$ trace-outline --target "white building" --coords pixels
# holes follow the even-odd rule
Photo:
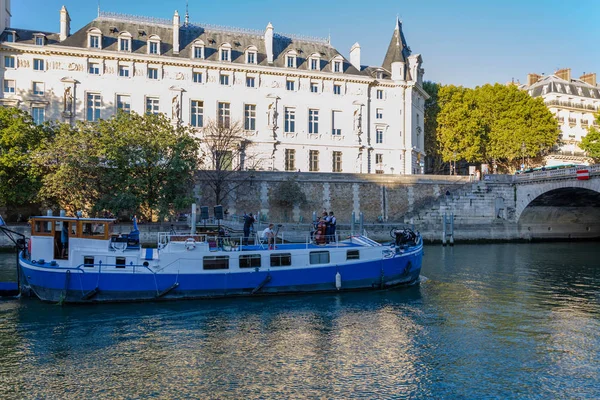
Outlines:
[[[561,69],[550,75],[529,74],[527,85],[521,86],[533,97],[542,97],[549,110],[554,113],[558,120],[561,131],[560,145],[550,151],[546,158],[547,166],[576,163],[577,164],[588,164],[589,160],[579,146],[583,137],[587,136],[588,128],[593,125],[597,127],[594,114],[600,109],[600,87],[596,84],[596,73],[585,74],[578,79],[571,79],[571,69]]]
[[[347,59],[325,40],[277,33],[269,23],[264,32],[189,23],[187,12],[183,22],[176,11],[172,21],[101,12],[97,18],[71,35],[69,13],[64,6],[60,11],[60,32],[54,33],[25,30],[10,27],[10,0],[0,0],[0,8],[6,17],[0,42],[3,105],[20,107],[30,111],[36,121],[55,120],[69,122],[109,118],[120,109],[127,111],[165,113],[174,120],[200,128],[213,118],[225,123],[236,120],[243,124],[253,150],[261,155],[263,169],[333,172],[414,174],[421,173],[424,157],[423,106],[427,95],[422,88],[423,72],[421,55],[411,55],[398,19],[388,50],[380,67],[361,66],[361,50],[358,43],[353,46]]]

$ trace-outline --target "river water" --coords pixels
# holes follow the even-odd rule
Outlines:
[[[44,304],[33,299],[0,302],[0,398],[200,398],[204,399],[247,398],[467,398],[472,399],[495,398],[600,398],[600,252],[598,243],[459,245],[455,247],[427,246],[422,274],[426,277],[420,286],[393,291],[162,303],[67,306]],[[0,253],[0,276],[5,280],[13,276],[14,256]]]

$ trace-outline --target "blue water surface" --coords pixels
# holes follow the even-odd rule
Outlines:
[[[474,399],[503,398],[559,399],[566,398],[600,398],[600,251],[597,243],[460,245],[455,247],[426,246],[423,273],[426,278],[418,287],[390,291],[159,303],[71,306],[59,306],[28,299],[0,302],[0,398],[58,398],[62,399],[167,398],[237,399],[248,398],[325,398],[329,399],[460,398]],[[0,253],[0,276],[4,281],[14,277],[14,256]]]

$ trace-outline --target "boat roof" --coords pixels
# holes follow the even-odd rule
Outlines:
[[[41,220],[49,220],[70,221],[74,221],[95,222],[113,222],[116,220],[113,218],[83,218],[60,216],[33,216],[32,219]]]

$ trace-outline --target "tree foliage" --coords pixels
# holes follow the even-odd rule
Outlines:
[[[588,133],[582,140],[580,146],[582,150],[586,151],[587,155],[592,158],[596,162],[600,162],[600,131],[592,125],[588,129]],[[598,125],[600,125],[600,112],[598,112],[595,117],[595,120]]]
[[[275,188],[272,195],[273,203],[288,209],[292,208],[296,205],[301,205],[305,204],[307,200],[305,195],[300,186],[294,178],[290,178],[280,182]]]
[[[430,98],[425,101],[424,121],[424,133],[426,159],[428,164],[428,169],[430,173],[439,174],[445,169],[445,164],[442,158],[440,150],[440,144],[437,137],[438,124],[437,119],[440,109],[438,98],[438,93],[441,87],[441,84],[429,81],[425,81],[423,84],[423,88],[430,97]]]
[[[202,132],[202,143],[201,147],[203,175],[208,185],[214,193],[216,204],[221,204],[233,192],[246,182],[248,178],[244,178],[239,172],[245,170],[252,170],[258,168],[260,161],[251,151],[252,142],[245,137],[243,127],[239,122],[228,122],[224,124],[213,120],[208,122]]]
[[[50,130],[35,124],[29,114],[16,108],[10,108],[0,107],[0,206],[14,207],[32,202],[35,198],[41,185],[40,173],[31,162],[31,155],[50,134]]]
[[[189,128],[174,124],[163,114],[152,114],[120,113],[113,118],[92,123],[79,123],[74,129],[67,125],[62,125],[53,141],[39,153],[38,162],[45,168],[44,187],[41,193],[42,197],[55,202],[69,211],[84,210],[91,214],[95,214],[102,210],[109,210],[114,213],[139,213],[151,221],[155,215],[162,219],[177,210],[185,207],[194,200],[191,196],[194,183],[194,175],[198,165],[199,143]]]
[[[509,86],[497,84],[480,86],[474,89],[452,86],[444,86],[439,90],[438,139],[443,161],[463,160],[474,162],[496,163],[506,170],[513,170],[521,163],[521,157],[536,157],[557,142],[559,131],[557,121],[544,104],[542,98],[533,98],[513,85]]]

